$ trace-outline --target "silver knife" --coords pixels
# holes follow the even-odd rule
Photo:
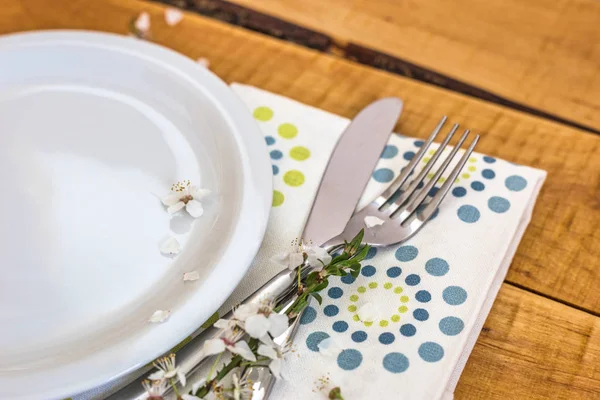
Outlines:
[[[346,128],[335,147],[324,173],[301,237],[318,246],[341,233],[352,215],[397,121],[403,108],[403,101],[397,98],[385,98],[372,103],[359,112]],[[223,334],[223,330],[211,327],[202,332],[177,352],[177,362],[182,371],[190,376],[186,390],[196,381],[192,376],[198,372],[200,364],[204,361],[201,351],[203,343],[207,340],[219,337]],[[266,297],[270,297],[280,301],[294,293],[297,273],[286,269],[271,279],[242,303],[257,302]],[[143,375],[112,395],[106,400],[140,400],[146,397],[141,383],[146,376],[147,368]],[[274,382],[267,369],[255,370],[263,378],[262,385],[266,397],[269,393]],[[282,335],[291,339],[297,330],[297,322]],[[163,398],[176,398],[172,393],[164,393]],[[231,312],[222,317],[231,319]]]

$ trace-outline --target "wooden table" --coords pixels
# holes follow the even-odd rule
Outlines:
[[[392,0],[344,1],[292,0],[235,1],[326,32],[322,35],[218,0],[179,1],[192,9],[300,42],[300,46],[189,12],[177,27],[166,26],[163,17],[164,5],[133,0],[53,0],[4,0],[0,12],[0,33],[40,29],[75,28],[127,33],[129,21],[144,9],[152,14],[152,40],[194,58],[206,57],[212,70],[226,81],[250,84],[350,118],[375,98],[394,95],[405,99],[406,108],[396,129],[410,135],[424,137],[443,114],[483,134],[478,151],[549,171],[532,219],[456,390],[456,399],[600,399],[600,137],[588,131],[600,130],[600,78],[596,78],[600,57],[598,17],[600,4],[593,0],[535,1],[525,3],[505,0],[413,3]],[[364,62],[383,51],[408,60],[408,69],[419,81],[346,60],[346,56]],[[420,82],[427,81],[510,106],[506,107]],[[402,23],[403,13],[410,13],[412,24]],[[545,29],[551,22],[552,34]]]

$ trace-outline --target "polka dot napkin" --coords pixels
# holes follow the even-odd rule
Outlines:
[[[531,215],[536,198],[547,173],[542,171],[474,153],[434,217],[418,235],[404,244],[371,250],[356,281],[349,276],[332,280],[323,294],[323,305],[312,303],[302,319],[293,354],[284,371],[289,380],[277,383],[272,399],[323,399],[331,387],[340,386],[345,399],[387,398],[400,399],[430,399],[451,398],[457,381],[481,329]],[[235,84],[231,87],[249,107],[263,132],[272,163],[274,186],[272,213],[268,232],[256,262],[245,281],[230,299],[233,303],[240,300],[279,270],[267,261],[273,255],[287,250],[290,241],[300,234],[333,147],[349,121],[340,117],[252,87]],[[386,188],[424,143],[420,140],[394,134],[385,148],[359,207],[367,204]],[[374,309],[376,317],[363,323],[358,314],[365,303]],[[328,351],[320,351],[320,344],[327,338]],[[435,151],[434,147],[422,161],[421,168]],[[438,189],[434,187],[429,195],[434,196]]]

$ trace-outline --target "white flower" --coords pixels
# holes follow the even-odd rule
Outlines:
[[[180,22],[183,18],[183,13],[178,9],[171,7],[165,9],[164,15],[166,23],[170,26],[174,26]]]
[[[371,228],[382,225],[385,221],[375,216],[366,216],[364,219],[365,226],[368,228]]]
[[[151,23],[149,14],[146,12],[141,12],[134,22],[134,25],[137,30],[142,33],[146,33],[149,31]]]
[[[168,382],[165,380],[155,380],[153,381],[145,380],[141,383],[146,392],[148,399],[162,399],[162,395],[166,390],[168,386]]]
[[[329,337],[321,341],[317,346],[320,354],[327,356],[337,356],[342,349],[339,345],[333,338]]]
[[[164,240],[160,247],[160,252],[164,254],[169,254],[174,255],[179,253],[181,248],[181,246],[178,240],[174,237],[169,237],[165,240]]]
[[[285,266],[291,270],[293,270],[304,263],[316,267],[326,265],[330,263],[332,258],[326,250],[320,247],[306,244],[302,242],[298,245],[294,245],[292,251],[273,257],[272,260],[276,263]]]
[[[248,400],[252,399],[253,391],[252,385],[250,381],[249,381],[244,377],[240,378],[236,373],[232,374],[233,392],[233,400]]]
[[[226,319],[220,319],[214,323],[214,327],[227,330],[229,331],[233,331],[238,325],[238,321],[237,321],[233,319],[228,320]]]
[[[208,340],[203,344],[202,354],[205,356],[209,356],[219,354],[227,350],[234,354],[237,354],[250,361],[256,361],[256,358],[246,342],[242,340],[235,342],[229,337],[225,336],[220,338]]]
[[[169,310],[156,310],[152,315],[149,320],[149,322],[156,323],[164,322],[164,321],[170,317],[171,311]]]
[[[259,355],[267,357],[271,359],[269,366],[269,368],[274,376],[277,378],[281,378],[281,367],[284,359],[287,354],[291,349],[288,347],[274,346],[270,346],[262,344],[258,348],[257,352]]]
[[[288,328],[289,324],[287,315],[274,312],[274,303],[270,300],[266,300],[258,305],[249,304],[240,306],[234,312],[234,316],[241,322],[243,322],[243,328],[251,337],[260,339],[264,338],[267,333],[274,337],[278,337]]]
[[[203,67],[208,68],[209,68],[210,64],[210,62],[207,58],[201,57],[197,59],[196,62]]]
[[[199,273],[197,271],[193,271],[191,272],[185,272],[183,275],[183,281],[194,281],[199,279],[200,277]]]
[[[367,302],[356,311],[356,312],[362,322],[371,322],[378,318],[379,314],[378,309],[371,302]]]
[[[249,317],[257,314],[260,307],[260,305],[255,303],[250,303],[246,304],[242,304],[233,310],[234,318],[238,320],[243,322]]]
[[[163,204],[168,207],[167,210],[169,214],[173,214],[179,211],[185,207],[186,210],[192,217],[197,218],[201,216],[204,211],[202,205],[201,200],[211,193],[209,189],[200,189],[193,185],[191,185],[189,180],[182,182],[178,182],[171,187],[171,193],[162,199]]]
[[[169,380],[175,377],[178,379],[182,386],[186,386],[186,379],[185,375],[175,363],[176,354],[170,354],[169,356],[161,358],[157,360],[153,363],[158,370],[147,377],[152,381],[161,380]]]

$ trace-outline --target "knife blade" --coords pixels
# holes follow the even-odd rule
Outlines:
[[[310,240],[316,245],[320,245],[342,232],[354,211],[403,108],[403,101],[397,98],[385,98],[371,103],[357,114],[341,135],[327,165],[302,234],[304,240]],[[207,340],[220,337],[224,330],[210,327],[199,334],[177,352],[177,363],[186,374],[196,375],[204,358],[201,354],[202,345]],[[241,303],[259,302],[267,296],[276,299],[286,298],[295,291],[297,273],[286,269],[275,276]],[[144,391],[141,383],[148,370],[143,375],[106,399],[135,400],[144,398]],[[264,377],[263,386],[267,397],[275,380],[268,376],[268,370],[257,372]],[[282,337],[292,338],[297,329],[297,324],[291,326]],[[164,393],[164,399],[172,397],[173,393]],[[226,319],[233,317],[231,312],[222,317]]]

